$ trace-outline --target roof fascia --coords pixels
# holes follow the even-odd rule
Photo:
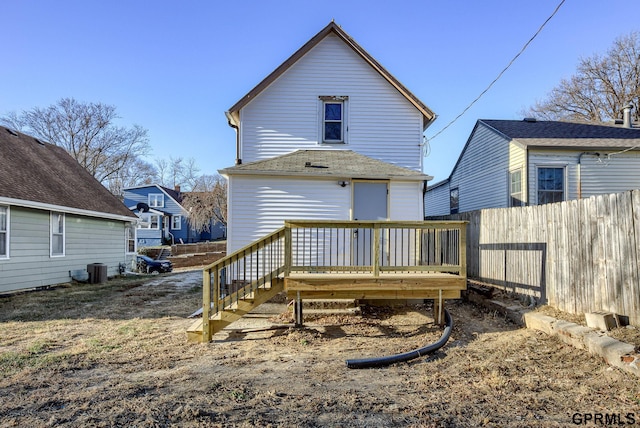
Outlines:
[[[306,43],[235,104],[225,113],[230,126],[240,126],[240,110],[264,90],[287,70],[321,41],[330,34],[334,33],[393,86],[415,107],[420,111],[424,118],[423,127],[423,132],[436,118],[435,113],[431,110],[414,95],[369,54],[358,44],[339,26],[333,20],[330,23]]]
[[[410,181],[417,181],[432,180],[433,176],[422,174],[418,174],[414,176],[397,175],[389,174],[374,174],[360,175],[351,177],[350,174],[343,174],[337,173],[334,175],[329,175],[325,173],[311,174],[303,174],[295,172],[273,171],[272,170],[266,171],[255,170],[247,171],[230,171],[227,169],[219,170],[220,174],[226,177],[233,176],[242,176],[263,177],[267,178],[276,176],[281,177],[289,177],[334,180],[339,178],[368,179],[388,179]]]
[[[81,209],[57,205],[17,199],[12,198],[0,197],[0,204],[6,204],[12,206],[18,206],[22,207],[50,211],[54,211],[77,215],[130,222],[136,221],[136,217],[132,212],[131,216],[127,216],[115,214]]]

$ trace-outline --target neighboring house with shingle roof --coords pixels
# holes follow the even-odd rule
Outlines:
[[[331,22],[226,112],[228,122],[237,132],[237,150],[236,165],[219,171],[228,179],[228,225],[227,252],[232,252],[278,228],[288,219],[352,220],[359,219],[423,220],[422,194],[429,176],[422,173],[422,152],[423,132],[435,118],[435,114],[397,80],[335,23]]]
[[[209,229],[199,232],[190,227],[187,218],[189,213],[182,207],[182,200],[185,193],[181,192],[180,187],[172,189],[156,184],[124,188],[124,204],[140,218],[137,233],[137,247],[157,246],[166,244],[185,243],[190,243],[222,239],[225,235],[225,227],[211,218]]]
[[[478,120],[449,177],[445,180],[430,186],[425,195],[425,216],[435,216],[481,209],[533,205],[583,198],[594,195],[619,192],[640,188],[640,129],[630,127],[526,119],[522,120]]]
[[[86,270],[88,264],[97,263],[106,264],[108,277],[118,274],[120,265],[129,263],[135,253],[135,227],[136,217],[115,197],[62,148],[0,126],[0,154],[4,167],[0,169],[0,292],[11,290],[46,286],[70,281],[72,271]]]

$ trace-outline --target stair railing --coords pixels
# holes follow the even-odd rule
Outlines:
[[[267,286],[275,278],[282,274],[285,269],[285,229],[281,228],[262,238],[203,268],[203,333],[208,335],[211,315],[233,307],[259,289]]]

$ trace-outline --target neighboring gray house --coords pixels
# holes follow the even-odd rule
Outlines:
[[[640,130],[631,126],[603,125],[526,119],[521,121],[515,120],[478,120],[449,177],[445,180],[428,187],[425,197],[425,217],[436,216],[482,209],[534,205],[588,197],[594,195],[619,192],[640,188]]]
[[[0,171],[0,292],[53,285],[71,280],[71,271],[86,270],[88,264],[102,263],[107,265],[107,276],[118,275],[120,265],[130,263],[135,253],[135,225],[137,217],[80,165],[62,148],[0,126],[0,158],[4,164]]]
[[[422,172],[422,152],[423,132],[435,118],[435,114],[410,92],[336,24],[332,21],[226,112],[228,122],[237,132],[237,152],[236,165],[219,171],[228,179],[228,226],[227,249],[230,253],[283,226],[285,219],[354,220],[423,220],[423,191],[427,180],[432,178]]]

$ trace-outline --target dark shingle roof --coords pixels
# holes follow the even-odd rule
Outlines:
[[[288,154],[273,158],[239,165],[221,170],[222,174],[234,175],[238,174],[247,175],[254,174],[280,176],[321,176],[351,178],[364,178],[377,179],[400,178],[415,180],[421,180],[430,179],[431,177],[411,169],[398,166],[377,160],[350,150],[299,150]]]
[[[62,148],[51,144],[42,142],[33,137],[0,126],[0,157],[2,164],[0,171],[0,198],[6,198],[89,211],[117,216],[135,217],[120,200],[113,195]]]
[[[598,125],[582,123],[551,121],[501,120],[479,120],[512,140],[516,140],[524,146],[533,147],[566,148],[627,148],[640,146],[640,129],[609,125]]]

